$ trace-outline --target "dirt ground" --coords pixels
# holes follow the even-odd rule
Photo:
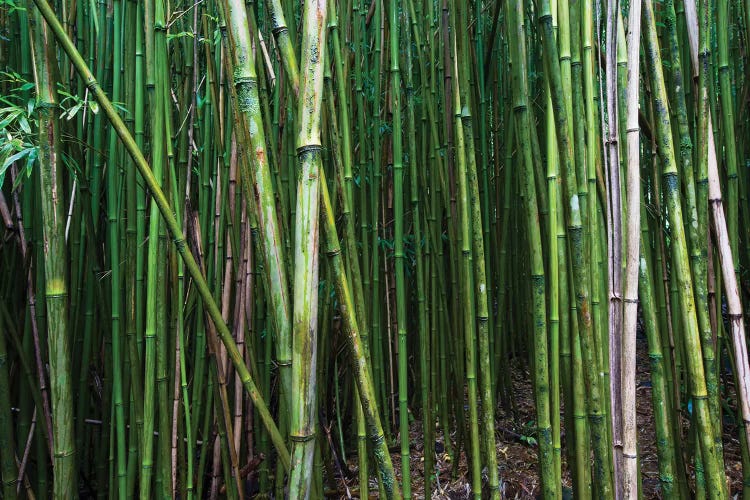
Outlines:
[[[528,425],[536,420],[531,377],[524,361],[518,360],[511,362],[512,382],[516,405],[516,414],[499,406],[496,413],[497,458],[504,497],[510,499],[535,499],[540,492],[536,447],[526,442],[522,436],[532,434]],[[637,399],[638,437],[643,494],[643,498],[661,498],[660,490],[649,371],[649,362],[645,340],[639,339],[638,346]],[[465,453],[461,455],[457,469],[448,461],[444,453],[437,453],[438,480],[433,484],[432,498],[457,500],[470,498],[470,481]],[[725,467],[732,494],[742,491],[742,472],[740,450],[736,426],[725,416],[724,429],[724,449]],[[413,498],[419,499],[424,498],[423,458],[421,423],[416,419],[411,429],[411,469]],[[567,469],[565,453],[565,437],[563,433],[562,440],[563,452],[562,457],[564,498],[572,498],[570,473]],[[400,476],[400,455],[397,451],[391,455],[396,471]],[[353,498],[358,494],[355,474],[349,485]],[[436,449],[443,449],[443,438],[439,431],[436,440]],[[376,498],[377,484],[373,479],[370,489],[372,498]],[[686,414],[683,419],[684,434],[687,435],[689,424]],[[688,482],[693,483],[692,468],[688,467]],[[356,471],[356,459],[349,464],[352,471]],[[729,399],[735,401],[730,381]]]

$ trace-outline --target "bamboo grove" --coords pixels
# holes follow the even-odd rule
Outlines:
[[[537,496],[557,498],[643,498],[642,426],[654,428],[660,498],[722,498],[750,494],[750,375],[744,325],[750,286],[750,1],[746,0],[130,0],[1,0],[0,10],[0,498],[325,498],[440,498],[446,480],[463,483],[474,499],[506,497],[507,456],[497,412],[517,412],[516,378],[529,378],[535,412],[527,440],[536,447]],[[725,446],[739,442],[742,482],[728,482]],[[636,388],[637,369],[651,381]]]

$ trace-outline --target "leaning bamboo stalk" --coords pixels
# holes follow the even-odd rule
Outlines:
[[[206,281],[192,253],[186,245],[185,238],[162,190],[159,186],[146,160],[114,107],[91,72],[78,51],[66,34],[54,11],[46,0],[35,0],[35,3],[60,44],[70,59],[79,75],[83,79],[135,163],[166,224],[176,248],[182,258],[208,313],[216,328],[220,338],[226,347],[229,356],[234,365],[260,416],[285,467],[289,466],[290,460],[288,451],[264,400],[244,363],[230,332],[213,297]]]
[[[714,231],[718,250],[727,303],[727,311],[730,323],[737,375],[736,389],[739,396],[742,418],[744,422],[745,439],[750,446],[750,370],[745,332],[744,321],[739,288],[736,276],[730,238],[728,233],[719,179],[717,160],[714,149],[709,149],[708,174],[709,201],[712,214]]]
[[[349,340],[348,345],[352,352],[353,365],[356,375],[356,382],[367,423],[369,436],[377,466],[378,476],[388,499],[398,499],[402,498],[399,486],[396,480],[387,443],[379,417],[374,387],[370,370],[364,353],[365,347],[359,333],[358,321],[356,317],[351,293],[344,269],[331,201],[327,189],[321,189],[323,212],[322,222],[326,244],[325,250],[332,264],[335,290],[339,301],[344,328]],[[321,185],[326,186],[324,171],[321,169]]]
[[[236,111],[244,156],[242,164],[242,184],[247,201],[256,200],[257,205],[255,209],[262,236],[262,247],[266,263],[264,267],[266,287],[271,298],[270,304],[273,322],[278,339],[276,343],[277,355],[281,376],[282,412],[289,406],[291,394],[291,304],[289,294],[289,281],[286,271],[286,257],[281,235],[281,221],[276,209],[263,122],[261,116],[258,80],[251,44],[249,26],[245,4],[240,0],[224,0],[222,3],[226,17],[233,68],[232,78],[236,94]]]
[[[344,172],[341,147],[339,138],[339,130],[333,94],[330,71],[327,66],[325,75],[326,85],[326,105],[327,117],[330,122],[330,140],[334,166],[336,171],[336,183],[339,189],[344,193]],[[345,194],[341,196],[342,206],[342,217],[344,221],[344,238],[347,256],[356,256],[347,260],[349,268],[354,296],[357,297],[357,283],[359,283],[359,290],[363,294],[359,272],[359,262],[357,257],[356,239],[349,236],[355,234],[348,198]],[[357,427],[358,461],[360,495],[366,495],[369,478],[369,470],[367,456],[367,439],[366,424],[359,397],[355,393],[355,418]],[[364,300],[355,299],[357,318],[364,318]],[[361,332],[364,346],[369,346],[364,328]],[[334,10],[329,7],[329,16],[332,16]],[[366,325],[366,320],[360,319],[360,324]],[[323,307],[326,312],[328,312],[328,307]],[[326,324],[325,317],[322,324]]]

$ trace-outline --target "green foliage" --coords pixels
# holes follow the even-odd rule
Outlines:
[[[38,101],[29,95],[34,88],[34,83],[28,81],[16,72],[0,72],[0,79],[10,87],[9,93],[0,97],[0,102],[3,106],[0,110],[0,186],[2,186],[8,168],[16,162],[27,175],[18,177],[13,187],[14,190],[23,180],[31,175],[38,156],[38,148],[36,135],[38,131]],[[59,83],[57,91],[62,98],[58,105],[61,111],[60,118],[69,121],[78,116],[79,112],[89,112],[96,115],[99,111],[99,106],[96,101],[87,97],[83,98],[70,93]],[[77,177],[81,170],[69,156],[63,154],[63,160]],[[128,109],[118,103],[114,103],[115,108],[126,114]]]
[[[0,110],[0,186],[2,186],[7,169],[14,163],[23,163],[23,167],[28,177],[31,173],[38,153],[37,148],[33,141],[37,125],[35,116],[36,106],[35,100],[27,97],[29,90],[33,88],[34,84],[27,81],[16,72],[1,72],[2,80],[12,86],[8,94],[0,97],[0,102],[3,106]],[[16,182],[20,182],[21,176],[19,176]]]
[[[0,0],[0,7],[8,8],[8,14],[12,14],[17,11],[26,11],[27,9],[21,6],[14,0]]]

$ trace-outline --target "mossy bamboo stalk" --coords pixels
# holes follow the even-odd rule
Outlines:
[[[524,14],[521,1],[509,7],[512,30],[510,44],[513,57],[514,76],[513,80],[514,110],[518,141],[523,157],[523,173],[518,175],[525,200],[524,205],[530,255],[530,277],[533,306],[534,344],[534,381],[537,417],[540,474],[542,483],[542,493],[545,499],[557,498],[557,487],[555,461],[553,448],[550,415],[550,391],[558,389],[549,387],[547,321],[544,264],[542,254],[542,244],[531,148],[531,131],[528,107],[527,57],[526,55]]]
[[[539,22],[542,32],[545,66],[548,73],[555,121],[561,169],[563,173],[563,189],[564,197],[567,201],[565,215],[575,291],[580,339],[583,358],[586,387],[589,397],[587,403],[589,410],[591,429],[591,440],[595,458],[596,481],[599,489],[599,494],[605,497],[611,494],[612,482],[605,415],[598,366],[591,313],[589,277],[589,272],[585,257],[584,229],[580,212],[580,205],[576,191],[577,186],[570,126],[565,115],[563,93],[557,47],[554,40],[550,2],[543,0],[540,5]]]
[[[260,111],[257,76],[250,43],[247,13],[243,2],[238,0],[225,0],[223,4],[225,13],[234,68],[232,77],[237,97],[236,113],[239,121],[243,147],[242,179],[246,200],[256,200],[259,226],[261,231],[264,260],[268,265],[264,267],[266,287],[270,296],[275,298],[271,301],[272,318],[278,339],[276,343],[277,361],[281,368],[282,411],[290,405],[292,349],[291,342],[291,304],[289,294],[289,282],[286,270],[285,248],[282,243],[281,232],[282,223],[276,209],[269,164],[269,154],[266,148],[264,127]]]
[[[482,457],[480,449],[477,378],[476,325],[474,287],[474,279],[472,265],[471,213],[468,182],[466,145],[461,110],[460,87],[458,71],[457,35],[453,32],[449,38],[451,59],[449,71],[452,75],[451,85],[452,89],[452,109],[455,122],[453,128],[455,144],[455,155],[458,207],[457,211],[459,218],[456,230],[460,244],[459,272],[460,284],[461,311],[467,387],[469,416],[468,427],[471,480],[470,482],[473,498],[477,499],[481,498],[481,461]],[[456,4],[451,1],[451,25],[456,27],[455,16]]]
[[[356,378],[364,411],[368,426],[372,445],[375,449],[375,456],[378,467],[378,472],[381,482],[385,487],[386,494],[392,488],[394,497],[399,499],[400,493],[395,478],[387,449],[387,444],[384,439],[382,427],[377,409],[376,399],[372,399],[374,392],[372,382],[372,378],[368,377],[366,369],[367,361],[367,347],[358,341],[359,328],[351,328],[349,332],[351,343],[360,345],[362,349],[355,349]],[[323,224],[327,240],[335,235],[327,225],[329,220],[324,217]],[[320,183],[322,199],[329,197],[327,185],[325,181]],[[344,285],[338,282],[347,280],[337,271],[334,265],[334,275],[338,287]],[[293,77],[294,71],[291,71],[289,78]],[[396,484],[393,487],[388,484]],[[356,330],[357,336],[353,335]],[[322,168],[319,172],[323,174]],[[338,292],[343,296],[343,292]]]
[[[322,169],[322,144],[320,134],[320,118],[322,107],[326,46],[327,0],[318,0],[306,3],[304,7],[300,78],[300,97],[298,103],[299,128],[296,143],[299,166],[295,228],[293,338],[292,379],[292,397],[290,409],[290,437],[292,441],[292,464],[289,481],[289,496],[293,499],[309,497],[311,489],[312,471],[317,420],[316,403],[317,324],[318,320],[318,264],[320,173]]]
[[[692,282],[687,254],[687,245],[684,231],[680,198],[678,172],[676,166],[668,107],[652,5],[651,0],[645,0],[643,4],[645,49],[655,108],[657,141],[663,165],[662,174],[664,181],[665,193],[673,244],[675,277],[680,289],[679,304],[684,320],[683,340],[690,379],[690,387],[694,413],[699,432],[698,438],[709,485],[707,489],[712,498],[724,498],[724,486],[723,473],[719,467],[714,442],[714,432],[710,418],[707,398],[705,373],[702,359],[699,357],[701,351]]]

